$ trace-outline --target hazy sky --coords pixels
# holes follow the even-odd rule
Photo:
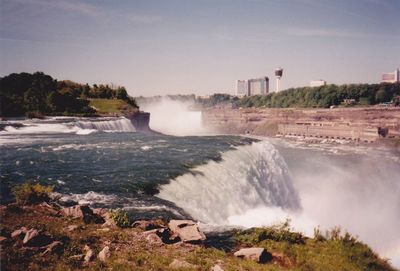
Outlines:
[[[400,66],[400,0],[195,0],[142,0],[109,1],[27,0],[0,0],[0,77],[13,72],[25,72],[43,71],[58,79],[69,79],[84,83],[113,83],[126,86],[130,94],[148,96],[157,94],[178,93],[208,94],[215,92],[233,92],[235,80],[266,76],[273,78],[274,67],[280,66],[284,67],[283,88],[308,85],[311,79],[323,79],[335,84],[367,82],[379,82],[382,72],[389,72]],[[275,87],[275,81],[271,80],[271,88]]]

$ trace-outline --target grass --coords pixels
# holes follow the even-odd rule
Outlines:
[[[121,114],[135,112],[139,109],[133,107],[124,101],[123,100],[115,99],[91,99],[89,105],[90,106],[94,108],[98,113],[105,114]]]
[[[291,231],[288,223],[276,226],[263,228],[254,228],[246,230],[236,230],[231,233],[234,242],[230,250],[225,251],[208,246],[200,246],[185,244],[178,244],[170,245],[149,243],[141,230],[136,228],[111,228],[107,231],[103,231],[101,226],[96,224],[85,224],[82,220],[69,218],[51,214],[48,209],[39,205],[33,206],[11,205],[0,208],[1,222],[0,230],[2,236],[9,236],[12,231],[21,227],[35,228],[51,235],[57,240],[61,240],[64,244],[64,252],[60,255],[55,254],[44,257],[37,253],[23,248],[21,239],[18,243],[8,241],[2,243],[1,256],[2,270],[43,270],[43,266],[48,270],[173,270],[167,266],[175,259],[183,260],[199,267],[195,269],[178,269],[182,270],[196,270],[207,271],[218,262],[225,271],[244,270],[252,271],[271,270],[369,270],[394,270],[385,260],[381,259],[366,245],[347,233],[342,233],[338,227],[323,235],[317,230],[315,238],[308,238],[298,233]],[[233,252],[240,248],[253,246],[264,247],[275,256],[273,262],[266,264],[260,264],[233,256]],[[105,263],[96,260],[88,265],[83,264],[72,256],[86,253],[83,248],[86,244],[97,253],[107,244],[111,249],[111,258]],[[70,232],[66,231],[67,226],[73,224],[80,226],[77,230]],[[122,218],[126,217],[121,213]]]

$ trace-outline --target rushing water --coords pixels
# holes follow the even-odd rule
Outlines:
[[[0,124],[3,129],[0,133],[1,201],[11,200],[10,190],[13,186],[28,180],[53,185],[63,201],[72,200],[97,206],[125,208],[134,218],[163,217],[189,217],[211,226],[234,225],[250,226],[267,225],[290,218],[295,229],[311,234],[315,226],[319,225],[324,229],[338,225],[358,236],[385,256],[393,258],[395,264],[399,266],[400,244],[400,184],[399,180],[400,164],[399,157],[388,149],[326,143],[313,145],[302,142],[290,142],[277,139],[263,140],[250,139],[236,136],[185,136],[179,137],[156,134],[146,134],[136,133],[134,128],[126,118],[92,119],[55,118],[41,121],[15,121]]]

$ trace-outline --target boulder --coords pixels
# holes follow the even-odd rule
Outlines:
[[[168,266],[173,269],[190,268],[197,268],[197,266],[189,263],[188,262],[176,259],[174,259],[172,263]]]
[[[218,264],[214,265],[213,267],[211,267],[210,271],[224,271],[220,265]]]
[[[88,263],[94,260],[95,256],[95,254],[93,250],[89,248],[88,248],[84,258],[84,262],[87,263]]]
[[[168,244],[172,244],[180,241],[180,237],[175,233],[172,232],[168,229],[166,228],[156,229],[156,234],[160,237],[163,243]]]
[[[253,247],[255,248],[244,248],[234,253],[234,256],[242,258],[249,259],[253,260],[259,263],[264,263],[269,261],[272,259],[272,255],[263,248],[259,248]]]
[[[106,221],[99,215],[95,214],[89,206],[83,205],[77,205],[69,207],[68,207],[61,209],[59,213],[64,216],[69,216],[75,218],[79,218],[83,219],[85,223],[103,223]]]
[[[77,225],[70,225],[69,226],[68,225],[66,229],[69,233],[70,232],[74,231],[79,228],[79,226]]]
[[[44,255],[45,255],[49,253],[52,254],[54,253],[61,254],[63,250],[63,243],[59,241],[55,241],[53,242],[47,246],[46,245],[46,250],[41,254]]]
[[[99,260],[104,262],[111,256],[110,249],[108,246],[106,246],[99,252],[98,257]]]
[[[136,222],[132,223],[132,227],[141,229],[142,230],[146,231],[155,229],[162,228],[163,226],[156,222],[152,221],[142,220],[138,220],[140,221],[134,221]]]
[[[8,239],[6,237],[2,236],[0,236],[0,244],[6,241]]]
[[[14,238],[20,237],[22,234],[26,234],[27,230],[28,231],[26,227],[21,227],[20,229],[16,230],[11,233],[11,237]]]
[[[202,242],[206,239],[205,235],[199,230],[198,226],[194,221],[188,220],[171,220],[168,225],[169,228],[172,232],[177,234],[183,242],[196,243]]]
[[[41,234],[35,229],[29,229],[25,234],[25,236],[23,240],[23,244],[26,246],[33,247],[43,247],[48,245],[52,242],[52,238],[51,237],[47,235]]]
[[[162,240],[155,232],[153,233],[146,234],[146,238],[145,238],[147,242],[149,242],[151,244],[155,245],[159,245],[163,244]]]

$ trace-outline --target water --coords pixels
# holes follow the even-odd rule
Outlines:
[[[269,225],[290,218],[293,228],[311,236],[314,227],[320,225],[323,230],[339,225],[370,245],[382,255],[391,258],[396,265],[400,265],[400,234],[398,230],[400,223],[400,160],[398,155],[383,147],[354,146],[336,143],[307,144],[301,141],[291,142],[278,139],[259,140],[233,136],[186,136],[148,135],[137,133],[128,121],[122,118],[92,119],[54,118],[49,120],[23,121],[2,124],[5,129],[0,131],[1,201],[9,200],[11,187],[27,180],[53,185],[63,201],[72,200],[97,206],[125,208],[133,218],[178,217],[199,220],[210,228],[230,225],[251,226]]]

